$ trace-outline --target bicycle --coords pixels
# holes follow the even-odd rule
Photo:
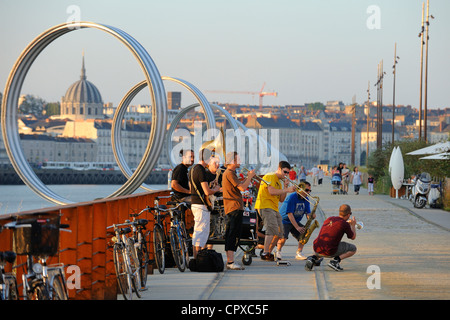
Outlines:
[[[139,299],[141,297],[138,288],[141,288],[140,278],[140,265],[134,249],[134,240],[126,236],[127,234],[131,233],[130,222],[126,222],[121,224],[114,224],[106,229],[114,228],[114,235],[111,240],[114,243],[113,248],[113,255],[114,263],[119,289],[125,300],[132,300],[133,291]]]
[[[5,272],[5,267],[7,263],[13,264],[16,259],[16,253],[12,251],[0,251],[0,300],[18,300],[19,296],[17,282],[16,278],[14,274]],[[2,230],[2,226],[0,226],[0,233]]]
[[[14,250],[17,255],[27,255],[26,269],[22,275],[23,287],[23,295],[25,300],[68,300],[68,294],[64,271],[64,265],[60,263],[47,266],[47,258],[56,254],[58,249],[60,229],[68,228],[70,226],[60,224],[60,216],[56,215],[51,217],[41,217],[26,219],[21,219],[5,224],[4,227],[13,230],[13,238]],[[40,262],[34,262],[34,258]]]
[[[168,208],[163,205],[159,205],[159,197],[156,197],[155,202],[155,208],[147,207],[146,210],[152,211],[155,217],[155,222],[153,236],[155,251],[155,259],[158,269],[161,274],[165,272],[165,246],[169,243],[175,263],[180,271],[184,272],[189,263],[188,242],[187,244],[188,239],[184,223],[180,218],[181,213],[179,209],[182,206],[188,206],[183,202],[178,203],[169,201],[167,205],[174,205],[174,207]],[[167,235],[164,220],[167,215],[170,215],[171,224],[170,226],[169,235]]]
[[[141,286],[140,290],[145,290],[146,288],[148,269],[148,265],[150,262],[149,257],[148,242],[149,244],[150,230],[144,233],[145,227],[148,223],[148,219],[135,219],[147,210],[147,208],[137,213],[133,213],[129,215],[134,219],[130,224],[131,224],[133,236],[131,237],[134,242],[134,246],[135,254],[138,260],[140,269],[139,272]]]

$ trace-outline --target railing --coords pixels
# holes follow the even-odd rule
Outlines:
[[[66,278],[69,290],[69,298],[79,300],[116,300],[118,291],[113,259],[112,250],[108,249],[109,238],[106,228],[115,223],[121,223],[130,218],[128,213],[137,212],[149,205],[153,207],[155,196],[169,196],[169,190],[144,193],[136,194],[109,199],[105,199],[37,210],[5,215],[0,216],[0,226],[11,221],[17,216],[24,217],[59,214],[61,215],[61,224],[70,224],[70,232],[60,231],[59,251],[57,255],[48,259],[48,264],[57,263],[63,263],[66,268]],[[22,276],[26,262],[26,256],[18,256],[13,270],[16,274],[20,295],[22,292]],[[12,231],[4,229],[0,234],[0,251],[13,250]],[[140,217],[149,220],[147,230],[153,230],[154,218],[152,214],[147,212]],[[150,259],[153,260],[154,250],[150,244]],[[168,199],[161,199],[160,203],[164,204]],[[149,273],[153,273],[153,268],[149,268]]]

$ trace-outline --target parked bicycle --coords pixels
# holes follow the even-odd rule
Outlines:
[[[175,263],[180,271],[183,272],[189,264],[188,239],[184,223],[181,219],[181,206],[186,206],[186,203],[182,202],[178,203],[169,201],[167,205],[174,205],[174,207],[167,208],[165,205],[159,205],[159,197],[156,197],[155,202],[155,207],[147,207],[146,210],[152,211],[155,217],[155,221],[153,237],[155,252],[155,259],[158,269],[161,274],[165,272],[165,251],[166,245],[170,244],[170,246]],[[167,235],[166,219],[166,215],[170,215],[170,228]]]
[[[120,224],[114,224],[106,229],[114,228],[114,235],[111,240],[114,243],[113,248],[113,255],[114,263],[119,289],[125,300],[132,300],[133,291],[139,299],[141,296],[138,289],[141,288],[140,278],[140,265],[134,247],[134,240],[126,235],[132,232],[130,221]]]
[[[146,289],[148,270],[148,266],[151,261],[149,259],[149,254],[148,245],[150,242],[150,231],[146,231],[146,226],[148,223],[148,219],[135,219],[147,210],[145,209],[137,213],[133,213],[129,215],[134,219],[130,223],[132,230],[132,236],[128,239],[132,239],[134,243],[135,254],[138,260],[140,271],[139,269],[140,283],[141,285],[140,290],[144,290]]]
[[[16,277],[13,273],[5,272],[5,267],[7,263],[13,264],[16,259],[16,253],[12,251],[0,251],[0,300],[18,300],[19,296]],[[0,233],[2,230],[2,226],[0,226]]]
[[[55,215],[50,217],[42,217],[19,219],[15,221],[5,224],[4,228],[13,229],[13,236],[14,252],[18,255],[27,255],[26,271],[25,269],[22,276],[23,286],[23,293],[24,299],[31,300],[68,300],[68,294],[64,270],[64,265],[61,263],[51,265],[47,265],[47,258],[56,254],[58,249],[60,229],[68,228],[68,225],[60,225],[60,215]],[[35,258],[40,262],[34,262]]]

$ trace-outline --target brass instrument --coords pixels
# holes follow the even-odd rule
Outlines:
[[[356,224],[356,229],[360,230],[364,228],[364,223],[361,221],[357,221]],[[350,218],[349,220],[346,221],[349,222],[350,222]]]
[[[303,244],[303,245],[307,243],[314,230],[320,226],[317,220],[313,218],[314,215],[320,200],[320,197],[305,196],[303,192],[307,192],[305,190],[306,184],[302,182],[298,184],[291,180],[287,178],[283,179],[292,184],[296,187],[296,193],[305,200],[312,204],[313,208],[306,223],[304,227],[307,230],[302,234],[301,234],[299,239],[299,243]]]
[[[270,182],[265,181],[265,180],[257,175],[255,175],[252,179],[252,181],[256,182],[260,184],[262,183],[260,182],[262,182],[269,186],[270,184]],[[245,167],[241,168],[247,172],[251,171]]]
[[[303,245],[307,243],[314,230],[320,226],[317,220],[314,219],[314,215],[320,200],[320,198],[319,197],[315,197],[315,204],[304,227],[307,230],[302,234],[301,234],[299,239],[299,243],[303,244]]]
[[[319,201],[319,198],[310,196],[311,197],[305,197],[303,194],[305,191],[306,184],[302,182],[298,183],[298,184],[288,178],[284,178],[283,181],[286,181],[290,183],[296,187],[296,193],[305,200],[315,207],[317,206],[317,202]]]

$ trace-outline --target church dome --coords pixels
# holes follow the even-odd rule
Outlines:
[[[65,102],[86,103],[103,103],[102,98],[99,91],[95,85],[91,82],[86,79],[86,72],[84,64],[84,56],[83,59],[80,80],[72,84],[68,89],[63,99]]]

